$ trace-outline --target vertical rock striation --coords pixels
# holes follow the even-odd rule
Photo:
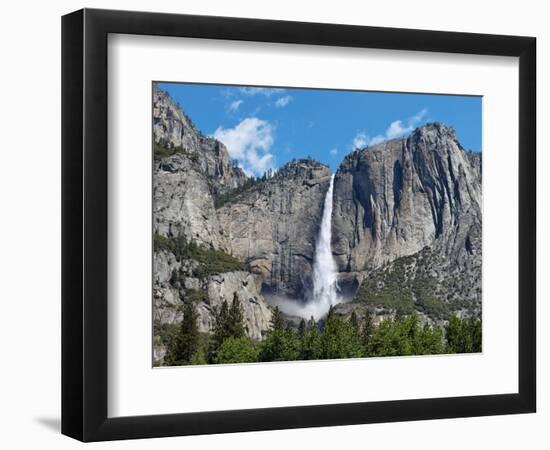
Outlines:
[[[153,265],[154,317],[160,323],[178,323],[182,318],[182,303],[190,293],[201,299],[197,306],[200,331],[212,331],[214,309],[237,295],[243,307],[248,336],[260,340],[268,328],[272,312],[265,299],[275,295],[301,303],[311,295],[314,253],[326,196],[331,180],[330,167],[309,159],[293,160],[272,175],[257,179],[249,178],[231,162],[228,151],[222,143],[201,134],[181,109],[166,93],[155,87],[153,93],[153,229],[165,247],[155,249]],[[427,317],[442,320],[449,311],[480,315],[481,309],[482,155],[464,151],[453,129],[433,122],[417,129],[411,135],[352,152],[345,157],[334,176],[332,214],[332,248],[342,295],[355,302],[339,307],[347,315],[352,309],[370,307],[382,315],[399,305],[425,313]],[[209,250],[226,252],[241,261],[243,267],[214,273],[197,270],[199,262],[188,254],[178,256],[167,242],[178,237],[196,243],[207,259]]]
[[[163,239],[173,240],[182,238],[204,248],[228,252],[229,247],[215,209],[215,199],[221,195],[243,186],[247,181],[247,177],[241,169],[232,163],[226,147],[218,141],[201,134],[182,110],[165,92],[154,86],[153,91],[153,233]],[[270,322],[272,312],[261,293],[261,276],[244,271],[228,271],[198,276],[195,271],[199,263],[191,257],[178,257],[166,248],[155,248],[153,259],[153,317],[157,324],[175,324],[182,320],[183,303],[191,293],[204,299],[197,303],[199,331],[206,332],[212,331],[214,310],[225,301],[230,303],[235,293],[241,303],[248,337],[261,339]],[[164,345],[156,336],[155,341],[155,363],[161,364],[165,350]]]
[[[345,158],[337,171],[334,190],[333,247],[342,280],[356,288],[361,280],[371,271],[400,258],[416,254],[426,247],[431,248],[432,260],[437,260],[437,279],[443,279],[450,271],[470,274],[475,281],[463,293],[468,297],[474,297],[481,284],[481,235],[482,213],[481,155],[465,151],[460,144],[453,129],[438,123],[432,123],[417,129],[408,137],[388,141],[366,149],[354,151]]]
[[[218,195],[243,185],[247,178],[242,169],[231,164],[229,153],[223,144],[214,139],[203,136],[195,127],[177,104],[163,91],[154,86],[153,93],[153,135],[155,151],[153,182],[153,206],[154,230],[160,234],[170,236],[185,235],[188,240],[192,240],[219,248],[223,248],[223,240],[219,235],[220,226],[217,220],[214,208],[214,198]]]
[[[310,292],[312,284],[312,268],[315,243],[321,219],[323,201],[330,184],[330,169],[326,166],[313,160],[298,160],[289,163],[278,171],[274,176],[263,181],[224,204],[218,211],[218,216],[230,253],[248,262],[252,270],[262,276],[265,290],[272,294],[289,296],[295,298],[302,298]]]

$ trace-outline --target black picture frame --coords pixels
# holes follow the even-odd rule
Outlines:
[[[536,93],[536,38],[529,37],[477,34],[234,18],[84,9],[62,17],[62,433],[83,441],[92,441],[342,425],[536,412]],[[108,387],[107,376],[107,232],[107,38],[110,33],[353,47],[519,57],[519,292],[519,381],[518,392],[507,394],[305,406],[107,418]]]

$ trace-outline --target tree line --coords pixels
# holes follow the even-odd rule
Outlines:
[[[338,316],[332,308],[321,325],[313,319],[301,321],[297,329],[290,326],[276,307],[271,321],[271,328],[261,342],[247,337],[242,306],[236,292],[231,303],[224,301],[219,308],[215,308],[213,330],[211,334],[200,333],[197,324],[196,301],[189,300],[184,303],[183,319],[178,331],[168,344],[165,365],[211,364],[354,358],[384,356],[426,355],[452,353],[472,353],[481,351],[481,321],[473,317],[462,320],[452,315],[445,327],[426,324],[422,325],[416,312],[406,316],[398,314],[394,317],[386,319],[375,326],[372,314],[367,310],[361,318],[354,311],[348,319]]]
[[[235,257],[221,250],[192,241],[188,241],[182,233],[176,236],[167,237],[155,232],[153,236],[153,243],[155,252],[168,251],[172,253],[178,262],[184,260],[191,259],[199,264],[193,270],[192,275],[200,279],[204,279],[210,275],[235,271],[248,270],[247,265]],[[181,275],[179,271],[174,271],[171,276],[170,283],[175,287],[179,287],[178,285]]]

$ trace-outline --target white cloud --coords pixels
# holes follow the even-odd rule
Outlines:
[[[286,96],[282,97],[281,97],[274,102],[275,106],[279,108],[282,108],[287,106],[293,98],[289,95]]]
[[[261,155],[256,151],[248,151],[246,157],[249,170],[256,175],[260,175],[264,173],[269,169],[272,169],[274,165],[274,158],[272,153],[268,153]],[[247,167],[245,164],[243,167]]]
[[[353,148],[362,148],[366,147],[369,143],[369,137],[363,132],[359,132],[355,137],[352,144]]]
[[[382,142],[387,139],[385,136],[381,135],[377,135],[371,138],[368,138],[368,145],[375,145]]]
[[[386,131],[386,139],[393,139],[404,135],[413,131],[416,127],[422,120],[427,114],[427,109],[422,109],[419,113],[409,118],[406,125],[400,120],[393,121]]]
[[[285,89],[279,88],[270,88],[250,87],[242,87],[238,90],[243,94],[248,96],[261,95],[268,97],[285,92]]]
[[[237,160],[239,164],[248,175],[261,175],[267,170],[274,167],[274,156],[270,151],[274,141],[274,127],[268,122],[255,117],[251,117],[243,120],[233,128],[228,128],[218,127],[212,136],[223,143],[227,148],[231,158]]]
[[[330,155],[335,156],[338,154],[338,150],[337,148],[333,148],[329,151]]]
[[[414,116],[409,119],[411,121],[412,121],[417,125],[427,116],[428,112],[427,108],[424,108],[420,111]]]
[[[392,139],[400,136],[408,131],[409,131],[409,127],[405,127],[402,122],[401,120],[397,120],[393,122],[392,122],[388,128],[386,132],[386,136],[390,139]]]
[[[239,99],[234,101],[229,105],[229,110],[233,112],[237,111],[243,102],[243,100]]]
[[[380,143],[386,140],[395,139],[411,132],[416,128],[427,115],[427,109],[423,109],[415,115],[409,118],[404,122],[401,120],[396,120],[391,122],[384,135],[379,134],[373,137],[370,137],[363,131],[358,132],[353,141],[352,146],[353,149],[358,148],[360,149]]]

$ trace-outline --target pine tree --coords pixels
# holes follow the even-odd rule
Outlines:
[[[303,337],[301,338],[300,345],[300,360],[314,360],[320,358],[320,337],[319,330],[315,321],[313,317],[311,317],[307,324],[305,328]]]
[[[331,307],[325,321],[320,341],[321,343],[321,357],[325,359],[346,358],[363,357],[365,352],[360,342],[358,334],[349,321],[344,320],[335,314],[333,308]]]
[[[221,364],[234,363],[243,363],[254,362],[258,360],[259,347],[257,342],[251,340],[245,337],[238,338],[230,337],[223,341],[223,343],[219,349],[217,354],[217,358],[216,362]]]
[[[446,345],[446,351],[450,353],[464,353],[481,352],[481,321],[473,317],[463,320],[453,315],[449,319],[445,332],[447,344]]]
[[[366,352],[368,348],[369,342],[374,331],[374,325],[371,313],[367,308],[363,320],[363,324],[361,332],[361,343]]]
[[[302,318],[299,324],[298,331],[298,337],[301,339],[299,340],[303,340],[306,330],[306,323],[304,319]]]
[[[402,306],[400,304],[395,311],[394,320],[397,321],[402,321],[405,316],[405,312]]]
[[[427,324],[420,326],[417,314],[415,313],[401,319],[388,319],[381,322],[376,328],[370,337],[368,343],[368,356],[397,356],[414,355],[437,354],[443,352],[442,329],[437,326],[431,326]],[[457,328],[456,327],[451,330],[451,335],[459,336],[460,332],[456,335]],[[451,321],[455,323],[453,318]]]
[[[470,317],[467,321],[467,325],[468,331],[471,337],[471,352],[482,352],[482,330],[481,321],[474,317]]]
[[[278,307],[275,307],[271,320],[272,329],[275,330],[283,330],[285,327],[285,322],[281,312]]]
[[[414,354],[419,355],[438,354],[442,353],[444,349],[442,337],[442,329],[437,326],[431,326],[426,323],[423,327],[419,327],[418,333],[415,338],[414,348]]]
[[[287,326],[280,310],[277,306],[273,312],[271,323],[272,327],[267,334],[266,338],[262,343],[261,350],[259,354],[260,360],[265,362],[272,361],[288,361],[300,359],[300,340],[298,334],[291,327]]]
[[[215,362],[217,351],[220,347],[225,339],[229,337],[228,325],[229,319],[229,307],[227,302],[225,299],[219,308],[214,308],[213,313],[214,322],[213,329],[213,333],[211,337],[208,355],[209,362]]]
[[[237,339],[245,336],[245,331],[243,310],[240,301],[238,297],[237,292],[234,292],[233,299],[228,315],[227,333],[229,337],[232,337]]]
[[[466,343],[464,337],[465,337],[462,328],[462,324],[459,318],[454,315],[449,317],[448,323],[446,327],[446,331],[447,351],[450,353],[462,353],[466,352]]]
[[[194,301],[188,299],[184,304],[183,313],[183,319],[180,328],[180,332],[177,337],[174,354],[172,356],[172,360],[176,365],[187,364],[192,361],[193,355],[197,352],[199,345],[199,333],[197,323],[198,312],[197,313]]]
[[[225,299],[222,303],[221,307],[214,310],[214,322],[213,333],[210,341],[209,356],[209,361],[213,363],[218,362],[217,357],[219,350],[227,339],[232,338],[238,340],[246,337],[246,328],[244,324],[244,314],[237,292],[234,292],[231,307]]]
[[[406,329],[409,339],[414,340],[419,330],[419,322],[418,315],[415,310],[410,316],[408,316],[406,322],[405,320],[406,325]]]

